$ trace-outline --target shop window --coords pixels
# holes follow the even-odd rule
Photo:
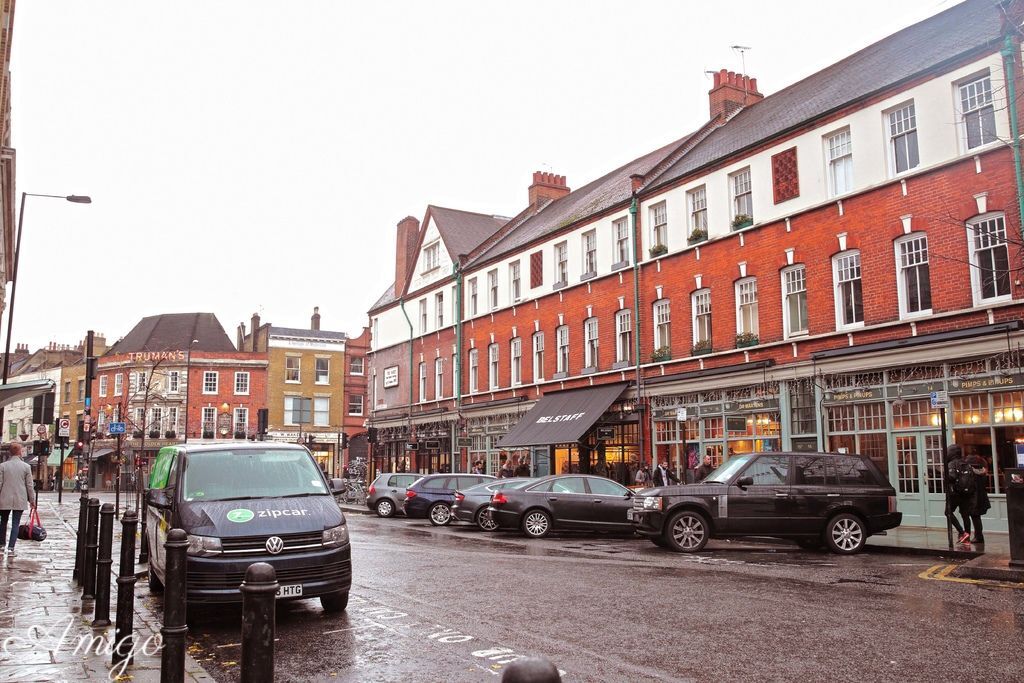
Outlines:
[[[817,430],[815,407],[814,390],[812,385],[796,384],[790,386],[791,430],[794,435],[815,434]]]
[[[938,426],[939,418],[931,407],[929,399],[916,399],[893,403],[893,429],[903,429]]]
[[[1017,423],[1024,422],[1024,393],[1017,391],[992,394],[992,402],[993,410],[992,419],[993,423]]]
[[[716,439],[722,439],[724,436],[724,428],[723,423],[724,421],[722,417],[702,418],[703,425],[702,429],[703,435],[703,439],[707,440]]]
[[[990,420],[987,395],[983,394],[971,394],[969,395],[960,395],[951,397],[953,424],[959,426],[971,426],[979,424],[988,424]]]
[[[868,403],[857,405],[857,422],[859,431],[886,430],[886,416],[884,403]]]
[[[837,405],[827,407],[827,416],[828,430],[830,433],[843,432],[853,432],[855,428],[854,409],[852,405]]]
[[[869,457],[887,480],[889,477],[888,456],[887,435],[884,431],[877,433],[870,433],[858,434],[858,446],[856,451],[862,455]]]

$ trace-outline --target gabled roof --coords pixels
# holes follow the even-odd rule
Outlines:
[[[994,0],[969,0],[889,36],[804,79],[741,110],[725,124],[712,132],[692,150],[656,178],[645,178],[645,189],[665,184],[810,121],[915,77],[944,62],[953,61],[982,47],[994,47],[1001,39],[1001,12]]]
[[[423,223],[424,227],[428,222],[428,218],[432,217],[451,257],[455,259],[461,254],[468,254],[503,226],[510,219],[506,217],[476,213],[430,205]]]
[[[632,195],[631,176],[637,174],[643,175],[655,168],[659,162],[685,144],[692,137],[688,135],[634,160],[619,168],[551,203],[533,216],[523,221],[522,225],[483,250],[470,261],[474,264],[501,256],[580,220],[623,202],[629,201]]]
[[[416,249],[409,263],[410,272],[415,267],[416,257],[422,248],[427,226],[432,218],[450,256],[454,261],[461,254],[469,254],[511,220],[507,217],[478,213],[428,205],[417,239]],[[405,292],[395,292],[395,284],[391,283],[387,291],[369,308],[371,312],[395,302]]]
[[[164,314],[145,317],[122,339],[113,345],[105,355],[135,352],[185,350],[191,347],[195,351],[228,352],[236,350],[214,313],[182,313],[180,314]],[[192,340],[197,340],[197,344],[191,345]]]

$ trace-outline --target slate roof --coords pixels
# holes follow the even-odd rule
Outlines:
[[[657,177],[645,179],[645,190],[670,182],[749,147],[784,133],[790,129],[906,81],[944,62],[954,60],[979,48],[1001,42],[1001,13],[993,0],[969,0],[889,36],[798,82],[740,111],[723,126],[716,129],[682,158]]]
[[[688,135],[634,160],[561,198],[552,202],[537,214],[524,221],[522,225],[476,255],[470,262],[475,263],[489,260],[515,250],[535,240],[586,217],[630,199],[632,193],[630,176],[636,174],[647,174],[674,150],[687,142],[692,136]]]
[[[195,351],[228,352],[236,350],[227,334],[214,313],[181,313],[179,314],[164,314],[145,317],[122,339],[113,345],[105,355],[134,352],[184,350],[188,349],[193,339],[199,342],[191,347]]]
[[[270,336],[282,336],[312,339],[337,340],[348,340],[348,334],[341,332],[295,328],[289,328],[272,326],[270,329]]]
[[[460,254],[468,254],[503,226],[510,219],[506,217],[482,214],[430,205],[428,210],[434,221],[453,260]]]

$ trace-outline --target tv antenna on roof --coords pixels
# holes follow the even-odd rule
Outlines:
[[[748,76],[745,66],[745,52],[752,49],[750,46],[732,45],[731,49],[740,53],[741,59],[741,72],[744,77]],[[744,106],[746,103],[747,97],[746,80],[744,80]]]

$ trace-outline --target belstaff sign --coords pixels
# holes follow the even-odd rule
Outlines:
[[[545,423],[564,422],[576,420],[581,418],[586,414],[581,412],[582,413],[578,413],[550,416],[542,416],[536,419],[537,424]]]

